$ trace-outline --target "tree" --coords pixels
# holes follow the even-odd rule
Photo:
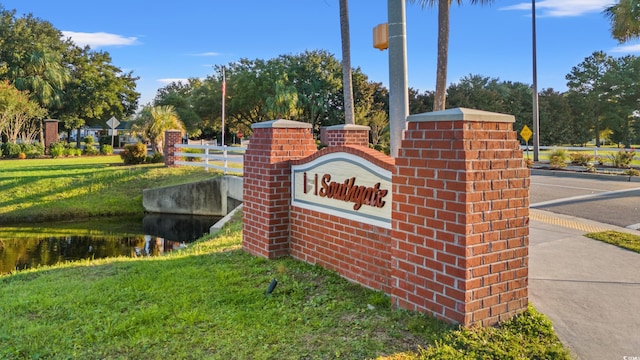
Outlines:
[[[69,68],[63,60],[63,53],[70,44],[62,40],[62,33],[53,27],[51,23],[35,18],[30,14],[22,18],[15,18],[15,11],[0,10],[0,17],[0,59],[5,63],[6,71],[3,78],[10,81],[19,90],[28,90],[32,99],[36,100],[40,105],[50,110],[60,107],[62,103],[63,90],[69,79]]]
[[[411,3],[418,2],[423,8],[427,5],[431,7],[438,5],[438,38],[436,84],[434,103],[434,111],[444,110],[446,101],[448,54],[450,15],[450,6],[453,0],[410,0]],[[494,0],[470,0],[470,4],[490,4]],[[454,0],[460,5],[463,0]]]
[[[109,53],[100,51],[93,51],[89,47],[81,48],[73,46],[69,48],[65,56],[66,61],[70,64],[71,73],[70,80],[67,84],[62,101],[62,106],[53,112],[53,115],[63,121],[65,129],[69,130],[78,129],[86,124],[104,126],[105,121],[113,116],[121,119],[131,116],[136,111],[139,94],[135,90],[137,77],[133,77],[132,73],[123,73],[121,69],[113,65]]]
[[[416,89],[410,87],[408,90],[409,98],[409,104],[410,114],[417,114],[432,111],[433,107],[434,91],[426,91],[422,94]]]
[[[153,151],[159,153],[163,153],[162,145],[164,141],[164,133],[168,130],[184,130],[184,126],[177,115],[174,108],[171,106],[153,106],[155,107],[146,106],[141,112],[136,120],[132,129],[135,133],[141,135],[151,142]]]
[[[200,116],[195,112],[194,107],[192,103],[194,98],[193,93],[202,83],[200,79],[190,78],[187,83],[179,82],[173,82],[162,88],[158,89],[156,96],[153,101],[154,106],[170,105],[174,107],[177,114],[185,126],[190,138],[197,138],[201,136],[205,130],[204,122]]]
[[[354,107],[354,100],[352,84],[352,72],[350,54],[350,34],[349,25],[348,0],[339,0],[342,53],[343,92],[344,98],[345,124],[355,124]]]
[[[584,98],[583,106],[584,104],[583,116],[587,117],[596,139],[596,146],[600,146],[600,132],[602,129],[603,113],[607,104],[606,98],[608,91],[607,86],[604,81],[604,76],[613,65],[615,60],[603,52],[599,51],[586,58],[578,65],[572,68],[571,72],[566,75],[567,83],[570,92],[575,92]]]
[[[606,8],[603,12],[606,17],[610,20],[611,26],[610,30],[614,39],[618,40],[621,43],[628,41],[628,40],[640,37],[640,2],[637,0],[619,0],[619,2]]]
[[[540,133],[540,142],[544,145],[563,145],[571,142],[571,114],[571,109],[567,97],[560,93],[555,91],[551,88],[543,90],[539,95],[540,111],[540,128],[545,130]]]
[[[38,121],[46,115],[46,109],[42,108],[34,101],[30,99],[28,92],[24,91],[20,91],[6,81],[0,81],[0,134],[5,135],[9,143],[16,143],[18,138],[22,138],[23,141],[28,142],[35,139],[39,131],[38,125]]]
[[[638,114],[638,99],[640,99],[640,58],[633,56],[625,56],[616,59],[603,77],[603,82],[608,90],[605,111],[606,124],[612,132],[611,136],[611,140],[626,147],[630,147],[637,134],[640,129],[640,124],[637,120]]]

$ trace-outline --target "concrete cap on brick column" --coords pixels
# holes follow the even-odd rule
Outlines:
[[[184,132],[182,131],[184,130],[174,129],[168,129],[170,130],[166,130],[165,132],[180,133]]]
[[[251,129],[268,128],[301,128],[303,129],[308,128],[308,129],[312,128],[312,125],[308,123],[296,121],[280,119],[276,119],[278,120],[274,120],[263,122],[252,124]]]
[[[346,124],[338,124],[340,125],[336,125],[324,127],[327,131],[338,130],[342,130],[351,131],[349,130],[358,131],[370,131],[371,127],[362,125]]]
[[[45,119],[42,121],[46,123],[53,122],[59,122],[59,120],[53,119]]]
[[[407,121],[410,122],[424,122],[447,121],[451,121],[460,120],[478,122],[497,122],[514,123],[516,118],[512,115],[498,113],[466,108],[454,108],[440,111],[417,114],[408,116]]]

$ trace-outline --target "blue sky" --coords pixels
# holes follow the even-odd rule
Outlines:
[[[157,90],[171,81],[193,77],[205,77],[213,73],[213,64],[223,65],[241,58],[269,59],[280,55],[318,49],[328,50],[340,59],[339,0],[286,0],[256,1],[185,0],[181,2],[130,0],[91,1],[83,0],[0,0],[5,9],[15,9],[18,16],[29,13],[51,23],[81,45],[88,44],[97,49],[110,52],[115,65],[140,77],[137,90],[142,94],[140,104],[144,105],[152,100]],[[496,0],[492,6],[452,5],[448,83],[456,82],[465,75],[478,74],[508,81],[532,82],[531,2],[526,0]],[[602,9],[615,0],[537,0],[538,89],[553,88],[560,91],[566,90],[565,74],[595,51],[601,50],[615,56],[640,53],[638,41],[620,45],[610,37],[608,20],[601,14]],[[388,53],[372,47],[372,28],[387,21],[387,0],[349,0],[353,67],[360,67],[371,80],[388,84]],[[409,85],[422,91],[435,89],[435,75],[437,27],[437,8],[424,8],[407,3],[407,40]]]

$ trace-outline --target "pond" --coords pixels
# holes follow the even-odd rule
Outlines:
[[[0,226],[0,276],[14,271],[75,260],[125,256],[129,257],[158,256],[182,247],[208,233],[211,226],[221,218],[184,215],[151,214],[140,218],[101,218],[84,221],[74,221],[53,223],[9,225]]]

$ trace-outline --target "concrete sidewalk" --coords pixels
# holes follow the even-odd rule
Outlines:
[[[584,237],[587,232],[609,230],[639,234],[640,232],[568,216],[531,209],[529,263],[529,300],[538,311],[548,316],[553,322],[555,330],[563,343],[577,359],[618,359],[623,360],[640,359],[640,254]]]

